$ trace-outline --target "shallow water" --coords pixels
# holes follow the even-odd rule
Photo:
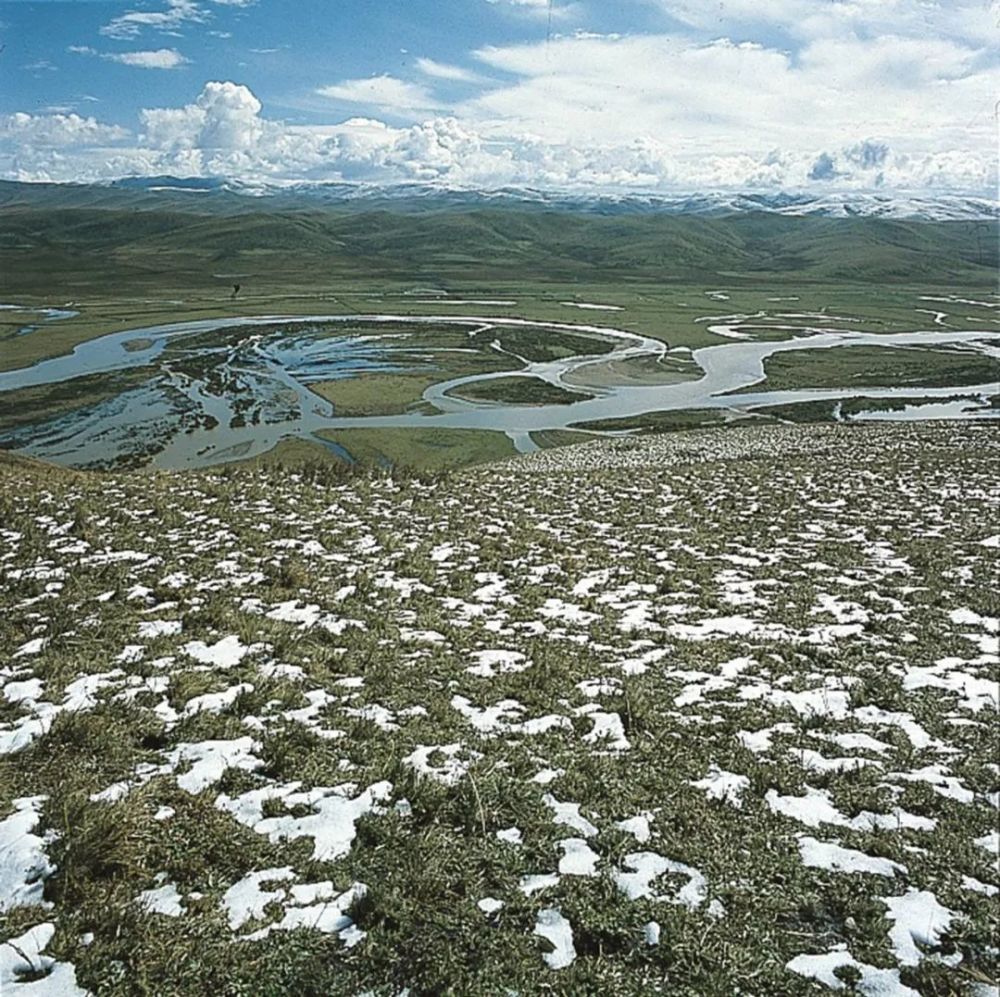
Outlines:
[[[31,314],[36,314],[42,316],[38,322],[22,326],[12,334],[16,337],[24,336],[36,332],[43,327],[45,323],[59,321],[73,318],[79,315],[79,311],[67,308],[45,307],[31,307],[14,304],[0,304],[0,311],[21,311]]]
[[[664,342],[606,326],[482,316],[335,315],[204,320],[117,332],[76,346],[72,354],[47,360],[25,369],[0,373],[0,392],[63,381],[84,374],[109,374],[150,365],[156,372],[140,386],[124,388],[111,400],[0,437],[1,444],[40,457],[74,465],[109,464],[124,458],[166,468],[201,467],[264,453],[286,437],[313,437],[320,430],[398,427],[486,429],[505,432],[522,453],[536,448],[532,432],[570,428],[585,421],[640,416],[649,412],[698,408],[741,412],[753,407],[858,396],[980,399],[914,406],[890,413],[866,413],[858,418],[995,418],[982,399],[998,390],[997,384],[940,388],[812,389],[731,394],[763,380],[765,358],[786,350],[825,349],[848,345],[929,346],[960,343],[994,356],[1000,351],[982,340],[996,333],[941,328],[896,334],[866,334],[843,329],[790,327],[755,316],[723,316],[726,326],[708,326],[728,340],[693,352],[690,357],[703,376],[678,383],[590,387],[591,395],[571,405],[520,406],[460,399],[449,393],[461,385],[500,377],[531,376],[579,393],[581,384],[601,383],[600,368],[627,360],[657,361],[668,353]],[[401,342],[397,325],[459,326],[472,332],[516,328],[574,334],[612,344],[611,351],[527,364],[522,371],[471,375],[434,384],[423,395],[436,413],[344,418],[308,387],[311,383],[375,371],[387,372],[411,368],[419,341]],[[204,332],[268,325],[288,328],[243,337],[240,341],[181,348],[184,339]],[[330,336],[323,331],[340,324],[371,326],[372,335]],[[794,338],[774,342],[751,339],[763,329],[793,334]],[[174,348],[169,363],[163,354],[168,345]]]

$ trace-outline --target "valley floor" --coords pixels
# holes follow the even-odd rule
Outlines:
[[[778,994],[995,994],[998,970],[998,706],[999,434],[994,426],[953,423],[741,427],[590,443],[496,463],[435,480],[244,466],[193,474],[90,475],[3,457],[0,480],[0,988],[6,994]]]

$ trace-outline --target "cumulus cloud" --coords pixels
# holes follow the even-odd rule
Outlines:
[[[25,179],[86,180],[130,174],[216,175],[263,180],[429,181],[461,186],[533,185],[542,187],[655,190],[755,189],[830,187],[963,190],[981,192],[995,182],[995,167],[989,154],[900,147],[888,137],[852,134],[842,142],[774,143],[760,151],[725,149],[692,152],[668,130],[638,135],[618,132],[584,142],[564,133],[521,127],[495,118],[480,125],[466,116],[429,114],[411,125],[395,126],[373,117],[356,117],[324,126],[291,125],[265,116],[260,100],[247,86],[227,81],[208,82],[194,101],[184,106],[145,109],[140,113],[141,133],[137,137],[122,128],[73,114],[11,115],[0,119],[0,175]]]
[[[117,126],[102,124],[92,117],[82,117],[75,113],[58,113],[39,115],[20,112],[0,117],[0,142],[11,141],[48,147],[58,147],[101,144],[116,142],[127,138],[130,134],[128,130]]]
[[[822,152],[813,163],[808,175],[809,180],[828,181],[832,180],[840,175],[837,170],[834,158],[828,152]]]
[[[208,82],[195,102],[181,108],[145,109],[140,114],[148,142],[155,148],[167,150],[192,149],[230,152],[251,150],[258,142],[265,126],[260,116],[262,105],[255,95],[245,86],[229,82]]]
[[[863,169],[872,169],[880,167],[885,163],[889,155],[889,147],[884,143],[868,139],[855,145],[845,151],[845,156],[850,162]]]

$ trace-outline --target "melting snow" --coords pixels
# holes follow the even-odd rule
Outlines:
[[[888,936],[895,951],[897,960],[904,966],[915,966],[922,960],[923,954],[918,947],[918,943],[931,947],[938,945],[941,934],[947,932],[956,914],[938,903],[936,896],[931,892],[912,889],[901,896],[884,898],[883,902],[888,909],[886,917],[895,923]]]
[[[841,946],[827,953],[812,955],[805,954],[796,957],[786,964],[786,969],[804,977],[817,980],[833,990],[844,990],[847,986],[836,974],[836,970],[845,967],[851,967],[861,975],[856,991],[869,997],[920,997],[919,992],[901,984],[899,969],[881,969],[856,961],[845,947]]]
[[[549,941],[554,949],[542,957],[550,968],[556,970],[564,968],[572,964],[576,957],[572,928],[568,920],[555,908],[547,908],[538,912],[534,933]]]
[[[906,867],[888,859],[870,856],[856,850],[843,847],[836,843],[820,841],[810,836],[800,836],[799,845],[803,865],[847,873],[864,873],[883,876],[891,878],[897,873],[907,874]]]
[[[624,858],[624,866],[631,872],[618,872],[615,876],[616,885],[629,900],[648,898],[661,901],[669,899],[692,910],[700,906],[707,898],[707,885],[704,876],[697,870],[685,864],[668,859],[656,853],[647,851],[627,854]],[[688,877],[688,881],[674,898],[653,895],[651,883],[665,873],[672,873]]]
[[[201,641],[192,641],[184,645],[182,650],[191,657],[200,663],[224,669],[228,669],[240,663],[250,650],[247,646],[243,645],[237,636],[233,635],[221,639],[214,644],[208,645]]]
[[[55,924],[43,923],[32,928],[21,935],[0,944],[0,993],[8,994],[16,992],[27,997],[87,997],[87,991],[77,986],[75,969],[71,964],[58,962],[53,958],[43,954],[55,935]],[[40,979],[29,979],[39,973],[45,973]]]
[[[0,914],[19,907],[43,904],[44,881],[56,871],[46,855],[44,840],[34,833],[40,821],[40,810],[47,797],[40,796],[13,800],[14,813],[0,823]]]

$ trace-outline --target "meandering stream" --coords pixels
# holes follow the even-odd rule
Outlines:
[[[640,416],[650,412],[689,409],[747,410],[754,407],[861,396],[870,398],[984,396],[1000,391],[997,384],[937,388],[909,387],[815,389],[731,394],[763,380],[765,359],[783,351],[858,345],[901,347],[961,344],[1000,358],[1000,349],[987,341],[995,331],[957,331],[944,328],[892,334],[870,334],[841,329],[766,326],[792,329],[795,338],[775,342],[738,338],[691,352],[693,377],[676,383],[609,385],[607,377],[588,379],[592,369],[641,360],[653,364],[667,356],[664,342],[608,326],[471,315],[364,315],[274,316],[205,320],[121,331],[77,345],[71,354],[0,374],[0,392],[50,384],[87,374],[106,374],[159,364],[163,369],[138,387],[126,387],[109,400],[0,436],[0,444],[49,460],[81,466],[140,454],[163,468],[200,467],[264,453],[286,437],[313,437],[317,431],[379,427],[430,427],[497,430],[508,434],[520,450],[534,449],[533,432],[571,428],[582,422]],[[376,370],[410,369],[417,341],[406,344],[411,363],[400,365],[397,325],[449,325],[482,331],[516,328],[574,334],[611,343],[612,350],[529,364],[519,371],[470,375],[432,385],[423,395],[434,413],[339,418],[333,407],[308,388],[310,383]],[[455,398],[454,390],[470,383],[510,376],[532,376],[571,391],[587,391],[576,404],[526,406]],[[218,355],[210,381],[161,363],[166,346],[202,331],[272,326],[235,344],[200,351]],[[320,336],[303,332],[308,326],[371,325],[372,335]],[[934,417],[987,417],[997,412],[966,405],[931,405]],[[923,405],[893,413],[899,418],[921,418]]]

